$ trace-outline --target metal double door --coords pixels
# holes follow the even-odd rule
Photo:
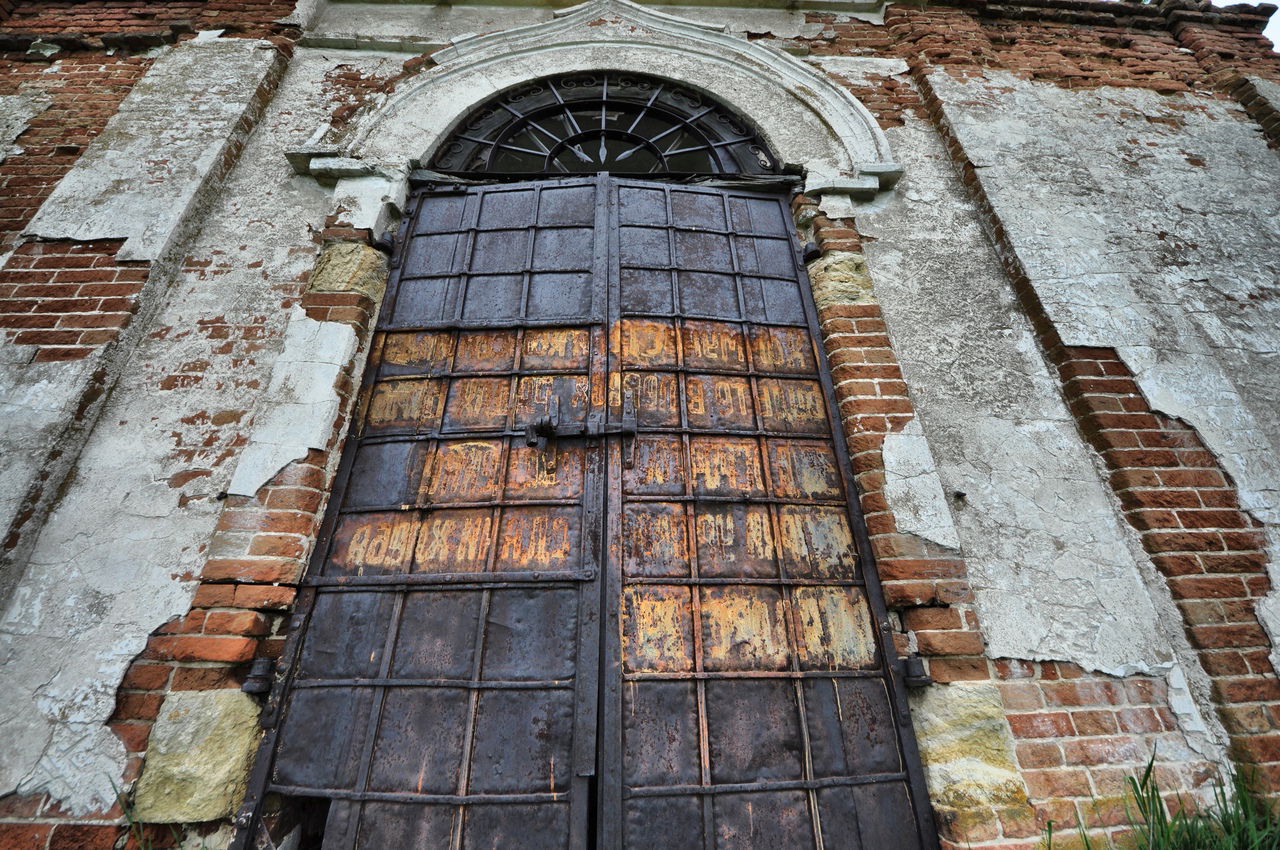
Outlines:
[[[303,600],[267,789],[286,796],[328,799],[325,849],[440,848],[739,850],[936,846],[878,587],[871,572],[844,448],[833,436],[834,399],[784,198],[748,192],[601,177],[421,192],[406,217],[362,393],[359,428],[348,447]]]

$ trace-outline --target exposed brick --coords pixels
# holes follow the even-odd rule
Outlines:
[[[48,824],[24,823],[0,823],[0,847],[4,850],[45,850],[53,827]]]
[[[49,841],[48,850],[114,850],[117,841],[124,832],[124,827],[116,826],[77,824],[60,824],[55,827]]]
[[[1055,742],[1021,741],[1016,744],[1016,755],[1019,765],[1025,769],[1031,769],[1057,767],[1064,763],[1061,745]]]
[[[980,633],[968,631],[945,631],[923,632],[915,633],[921,654],[930,655],[980,655],[985,649]]]
[[[1015,737],[1024,738],[1064,737],[1074,735],[1074,727],[1067,712],[1045,712],[1044,713],[1008,714],[1009,723]]]
[[[1117,704],[1124,701],[1123,687],[1117,682],[1091,681],[1073,681],[1069,682],[1047,683],[1042,686],[1047,704],[1053,706],[1096,706]]]
[[[172,669],[169,665],[140,662],[136,662],[130,666],[119,687],[126,689],[145,690],[162,690],[168,683]]]
[[[156,657],[184,661],[244,662],[254,657],[257,642],[254,638],[243,637],[198,635],[154,637],[149,641],[148,651],[155,653]]]
[[[1024,771],[1023,776],[1031,796],[1035,798],[1088,797],[1092,791],[1086,770],[1075,768],[1062,768],[1060,769],[1030,770]]]
[[[928,660],[928,672],[932,679],[939,684],[963,681],[983,681],[990,678],[990,672],[987,660],[981,656],[933,657]]]

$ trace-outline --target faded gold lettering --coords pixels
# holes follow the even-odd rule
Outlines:
[[[486,501],[496,497],[501,456],[501,443],[493,441],[443,442],[437,450],[432,474],[423,478],[422,489],[428,497],[426,501],[438,503],[452,501]]]
[[[485,569],[492,528],[492,514],[487,511],[455,511],[433,512],[429,517],[419,538],[415,554],[415,570],[429,572],[479,572]]]

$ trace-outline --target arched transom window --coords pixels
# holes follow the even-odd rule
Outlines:
[[[583,174],[606,171],[619,174],[770,174],[778,172],[778,161],[748,122],[700,92],[667,80],[622,72],[599,72],[548,78],[508,91],[484,103],[466,118],[442,145],[431,162],[433,170],[452,173]]]

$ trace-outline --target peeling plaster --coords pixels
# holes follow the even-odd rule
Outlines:
[[[817,66],[827,72],[838,76],[854,84],[869,84],[871,76],[887,77],[907,75],[909,68],[906,60],[893,58],[837,56],[806,57],[806,61]]]
[[[956,133],[1046,309],[1067,345],[1116,347],[1154,407],[1191,424],[1232,475],[1245,508],[1271,527],[1280,525],[1280,328],[1280,159],[1237,105],[1217,99],[1126,89],[1071,91],[992,70],[986,80],[960,81],[942,73],[930,76],[948,121]],[[1273,527],[1273,562],[1280,555]]]
[[[51,101],[49,97],[36,92],[20,92],[16,94],[0,95],[0,164],[10,155],[20,153],[22,149],[14,143],[20,134],[26,130],[31,120],[43,112]]]
[[[126,765],[123,747],[106,726],[122,676],[155,628],[187,611],[222,506],[213,496],[227,487],[251,410],[269,383],[290,312],[280,308],[280,297],[296,298],[317,257],[311,237],[332,210],[332,193],[292,172],[282,151],[305,142],[333,107],[324,90],[325,74],[348,59],[299,49],[237,164],[201,223],[199,235],[181,247],[198,265],[160,281],[159,302],[101,414],[61,499],[39,535],[26,572],[0,620],[0,791],[50,792],[63,809],[79,816],[109,806]],[[178,389],[163,388],[179,363],[208,361],[208,368]],[[386,57],[359,57],[356,65],[384,75],[401,64]],[[212,428],[207,417],[192,414],[246,411],[241,423]],[[180,485],[173,478],[194,469],[207,474]],[[211,334],[219,326],[236,330],[234,341]]]
[[[75,413],[75,409],[92,369],[91,361],[44,363],[31,362],[30,347],[0,344],[0,458],[0,528],[6,538],[33,481]],[[3,573],[0,577],[0,605],[6,598],[18,576]]]
[[[126,242],[118,257],[123,260],[154,260],[165,253],[211,175],[216,173],[238,124],[252,111],[254,98],[278,56],[273,45],[264,41],[234,38],[189,40],[165,52],[131,90],[116,113],[38,210],[24,234],[47,239],[87,240],[125,238]]]
[[[1275,110],[1280,111],[1280,83],[1254,76],[1247,76],[1246,79],[1254,88],[1257,93]]]
[[[857,218],[871,277],[941,483],[965,557],[991,657],[1063,660],[1116,675],[1162,669],[1174,659],[1138,567],[1143,555],[1135,534],[1121,520],[1089,447],[1083,443],[1005,275],[994,255],[935,132],[917,118],[887,133],[907,171],[893,201],[883,213]]]
[[[1230,475],[1243,507],[1264,525],[1269,540],[1272,585],[1280,583],[1280,378],[1280,158],[1236,103],[1186,94],[1163,96],[1137,88],[1072,91],[990,70],[984,80],[961,81],[944,74],[930,75],[945,117],[959,139],[1038,296],[1066,345],[1116,347],[1152,408],[1190,424]],[[1275,591],[1259,609],[1274,646],[1280,647],[1280,597]],[[1265,98],[1280,95],[1280,86],[1250,79]]]
[[[311,448],[324,449],[339,411],[340,402],[335,386],[336,380],[355,354],[357,341],[354,329],[346,324],[315,321],[307,317],[301,307],[294,307],[284,337],[284,347],[277,359],[270,385],[260,400],[252,432],[227,491],[232,494],[251,496],[289,462],[304,457]]]
[[[408,169],[400,169],[391,177],[372,176],[356,177],[338,180],[335,190],[335,207],[343,212],[341,219],[354,228],[367,228],[376,238],[397,225],[406,201],[408,189]]]
[[[913,419],[900,431],[886,435],[882,449],[885,478],[884,493],[893,513],[898,531],[919,536],[952,549],[960,549],[960,544],[937,470],[918,419]]]

